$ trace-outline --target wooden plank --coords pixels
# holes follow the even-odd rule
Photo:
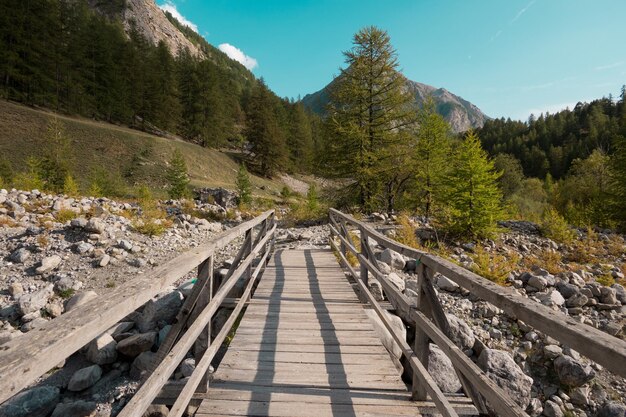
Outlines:
[[[244,363],[252,361],[259,363],[265,362],[288,363],[311,364],[326,364],[331,365],[335,364],[354,365],[370,364],[374,365],[379,364],[383,364],[389,368],[389,356],[387,352],[367,353],[328,353],[323,351],[319,352],[288,352],[280,351],[276,352],[264,351],[246,351],[240,350],[229,357],[227,362],[220,364],[220,367],[235,367],[240,363]]]
[[[287,335],[272,336],[256,335],[239,335],[238,338],[241,343],[260,343],[264,340],[271,339],[271,343],[281,344],[304,345],[323,345],[327,346],[336,345],[349,345],[372,346],[380,345],[380,339],[373,334],[372,335],[360,337],[345,336],[333,336],[332,338],[312,337],[299,337],[296,339]]]
[[[391,376],[398,379],[399,375],[398,370],[390,368],[388,357],[384,361],[370,362],[365,362],[353,364],[335,363],[331,364],[326,362],[319,363],[303,362],[289,362],[259,361],[254,359],[221,365],[218,369],[222,370],[229,369],[241,371],[271,371],[279,373],[284,371],[305,374],[324,374],[328,375],[335,374],[355,376],[356,375],[368,375]]]
[[[275,231],[275,226],[253,250],[248,258],[246,258],[228,281],[223,283],[207,307],[198,317],[193,323],[168,355],[155,370],[124,408],[119,415],[121,417],[131,417],[143,413],[158,394],[161,388],[177,367],[193,344],[204,327],[211,319],[213,315],[223,300],[235,284],[237,280],[256,256],[263,246],[270,238]]]
[[[27,333],[0,346],[0,403],[2,403],[30,384],[92,340],[159,293],[164,291],[188,272],[217,251],[271,215],[274,210],[270,210],[251,220],[219,234],[209,242],[188,251],[147,274],[137,276],[108,293],[104,294],[69,312],[48,322],[34,332]]]
[[[233,349],[226,355],[230,355],[233,350],[239,351],[268,352],[286,352],[309,353],[322,353],[331,354],[352,353],[375,354],[384,354],[388,356],[388,353],[382,344],[374,347],[370,346],[348,345],[330,345],[326,346],[322,345],[277,345],[274,343],[241,343],[235,338],[230,345]]]
[[[237,329],[237,333],[258,333],[268,329],[285,330],[365,330],[373,331],[373,324],[364,322],[346,323],[320,323],[316,321],[309,321],[305,320],[299,321],[295,320],[286,322],[282,320],[274,322],[270,322],[258,320],[246,320],[241,323]]]
[[[213,291],[214,257],[212,256],[199,266],[198,277],[208,283],[204,287],[191,315],[194,321],[203,309],[204,310],[213,296]],[[211,341],[211,323],[210,320],[195,342],[194,347],[194,357],[198,363],[206,351]],[[206,372],[203,377],[198,387],[198,392],[205,392],[208,390],[209,380],[208,372]],[[156,364],[161,362],[162,358]],[[153,368],[150,373],[155,369]]]

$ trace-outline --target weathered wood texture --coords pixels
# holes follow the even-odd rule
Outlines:
[[[438,272],[445,276],[478,297],[493,304],[511,316],[523,321],[534,328],[556,339],[605,367],[610,371],[626,378],[626,341],[619,339],[593,327],[578,322],[572,318],[519,295],[509,288],[502,287],[443,258],[414,249],[390,239],[374,230],[369,226],[335,209],[330,209],[331,220],[337,225],[337,219],[358,229],[379,244],[421,262],[434,273]],[[403,313],[404,305],[402,299],[391,295],[392,304]],[[402,318],[408,321],[415,320],[410,314]]]
[[[268,266],[253,296],[227,352],[215,374],[206,397],[195,416],[234,415],[275,416],[306,416],[417,415],[434,411],[435,407],[431,401],[413,402],[388,353],[375,333],[371,322],[331,252],[327,250],[291,250],[277,252]],[[449,401],[459,414],[475,414],[475,409],[465,398],[451,397]]]

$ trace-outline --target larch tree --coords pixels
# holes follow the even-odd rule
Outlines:
[[[404,88],[405,78],[398,72],[398,59],[387,32],[373,26],[369,26],[362,29],[354,35],[352,48],[344,53],[346,66],[335,80],[331,92],[329,119],[331,134],[328,141],[326,150],[328,159],[327,165],[334,176],[352,179],[358,196],[358,203],[368,212],[384,207],[385,186],[399,165],[398,156],[404,152],[401,146],[407,142],[408,127],[414,125],[414,113],[410,105],[413,98]]]
[[[169,163],[166,176],[169,184],[168,195],[173,199],[177,199],[185,197],[188,195],[188,185],[190,181],[185,160],[183,155],[180,150],[176,149],[173,153]]]
[[[495,171],[493,161],[488,158],[487,154],[482,148],[478,136],[470,130],[464,139],[459,145],[454,155],[449,173],[445,176],[445,203],[449,211],[448,216],[444,221],[449,231],[455,235],[473,238],[481,238],[489,236],[495,229],[496,223],[502,212],[502,195],[497,183],[500,173]]]

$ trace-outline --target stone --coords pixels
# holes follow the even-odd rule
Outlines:
[[[577,387],[570,390],[569,393],[570,399],[573,404],[579,406],[585,406],[589,404],[590,387],[586,386],[580,386],[582,387]]]
[[[30,257],[31,253],[28,249],[24,248],[20,248],[16,250],[10,255],[10,259],[12,262],[19,263],[23,263]]]
[[[14,299],[19,297],[19,296],[23,294],[24,290],[22,284],[18,282],[14,282],[9,284],[8,291],[9,293]]]
[[[134,357],[138,356],[142,352],[150,350],[156,341],[157,333],[155,332],[149,332],[147,333],[142,333],[131,336],[124,339],[117,343],[117,351],[125,355],[125,356]]]
[[[610,287],[604,287],[604,286],[600,288],[601,296],[600,294],[600,299],[601,303],[608,304],[617,304],[618,302],[615,289]]]
[[[402,357],[402,349],[396,344],[394,339],[375,311],[372,309],[366,309],[364,310],[373,325],[375,333],[390,354],[396,367],[400,372],[403,369],[400,361]],[[402,336],[403,340],[406,340],[406,327],[400,318],[386,311],[385,314],[390,321],[397,332]]]
[[[581,292],[580,293],[576,293],[576,294],[567,299],[565,305],[569,308],[574,308],[581,307],[587,304],[589,298]]]
[[[97,292],[91,291],[86,291],[75,295],[70,298],[67,302],[65,306],[65,311],[67,312],[72,310],[80,306],[97,297]]]
[[[188,358],[184,360],[183,360],[180,366],[180,370],[183,377],[190,377],[194,371],[196,366],[196,363],[194,358]]]
[[[118,247],[126,251],[131,251],[133,247],[133,245],[130,241],[123,239],[118,241]]]
[[[44,274],[58,267],[62,260],[60,256],[56,255],[51,255],[53,256],[46,257],[41,260],[40,266],[36,268],[35,272],[40,275]]]
[[[556,286],[557,290],[560,292],[563,297],[567,299],[579,293],[579,287],[573,284],[565,282],[559,282]]]
[[[389,265],[392,269],[403,270],[405,265],[405,261],[403,257],[398,253],[390,249],[385,249],[382,253],[381,251],[380,260]]]
[[[103,267],[107,266],[110,262],[111,258],[108,254],[105,254],[96,260],[95,265],[95,266],[99,267]]]
[[[562,348],[556,345],[547,345],[543,347],[543,352],[544,356],[550,359],[554,359],[561,355],[562,353]]]
[[[70,226],[76,228],[84,228],[87,226],[88,222],[86,218],[82,217],[77,217],[79,218],[72,219],[70,223]]]
[[[75,252],[79,254],[88,254],[93,251],[94,247],[91,243],[87,242],[78,242],[74,247]]]
[[[569,356],[561,355],[554,362],[554,368],[561,383],[571,387],[577,387],[582,385],[594,378],[595,374],[594,370],[590,366],[586,366]]]
[[[463,350],[472,349],[474,345],[475,341],[475,336],[472,330],[465,322],[454,315],[450,314],[445,314],[448,320],[450,325],[450,339],[458,346]]]
[[[182,293],[178,291],[173,291],[168,293],[159,294],[156,299],[152,299],[147,302],[143,310],[141,315],[137,321],[137,326],[140,332],[147,332],[156,328],[159,321],[171,322],[176,316],[182,305],[183,299]]]
[[[391,272],[391,273],[387,275],[387,279],[400,291],[404,291],[405,287],[405,283],[403,278],[394,272]]]
[[[97,405],[95,402],[85,401],[80,400],[75,402],[65,403],[61,403],[57,405],[51,417],[97,417]]]
[[[143,352],[136,357],[132,363],[130,370],[130,374],[131,378],[138,380],[149,370],[152,365],[155,353],[148,351]]]
[[[437,275],[436,285],[442,290],[450,292],[454,292],[459,289],[459,285],[454,282],[446,277],[440,274]]]
[[[379,261],[377,261],[378,268],[383,275],[387,275],[391,273],[392,271],[391,267],[386,263]]]
[[[63,304],[59,301],[49,302],[45,307],[45,311],[53,318],[59,317],[59,316],[63,314],[64,309]]]
[[[117,359],[117,343],[109,333],[103,333],[89,343],[85,354],[88,360],[95,364],[102,365],[114,363]]]
[[[526,410],[531,417],[537,417],[541,415],[543,411],[543,407],[541,401],[537,398],[532,398],[529,405]]]
[[[54,289],[58,292],[66,292],[71,290],[76,291],[83,287],[81,281],[76,281],[66,276],[63,276],[54,283]]]
[[[153,404],[151,405],[150,405],[142,416],[143,417],[167,417],[169,414],[169,410],[166,406],[161,404],[157,405],[158,404]],[[189,414],[192,415],[194,414]]]
[[[38,317],[33,320],[26,323],[20,327],[20,330],[25,333],[40,327],[44,325],[49,321],[41,317]]]
[[[547,417],[562,417],[565,415],[564,414],[561,408],[556,402],[549,400],[544,403],[543,410],[543,414]]]
[[[102,376],[102,368],[98,365],[93,365],[88,367],[80,369],[73,374],[69,381],[67,388],[70,391],[81,391],[86,389],[94,385]]]
[[[87,223],[84,228],[87,232],[91,233],[100,234],[104,233],[105,229],[105,225],[103,221],[95,217],[92,217]]]
[[[445,393],[457,393],[462,387],[451,361],[443,351],[435,344],[430,344],[428,368],[429,373],[435,381],[440,390]]]
[[[22,315],[24,315],[38,311],[43,308],[47,304],[48,300],[53,294],[53,288],[54,288],[52,284],[48,284],[47,286],[40,290],[29,294],[25,294],[20,297],[18,301],[18,312]]]
[[[541,303],[547,306],[561,306],[565,304],[565,299],[560,292],[554,289],[550,289],[547,293],[537,294],[534,295],[541,301]]]
[[[478,358],[477,364],[493,381],[523,409],[529,405],[531,398],[531,391],[533,380],[524,373],[515,362],[509,352],[486,348],[485,347]]]
[[[535,275],[531,275],[529,279],[528,280],[528,285],[532,286],[533,287],[540,291],[544,290],[547,287],[548,283],[545,277]]]
[[[13,417],[47,417],[55,409],[60,399],[60,392],[59,388],[50,386],[41,386],[25,390],[19,393],[0,406],[0,416]]]
[[[613,402],[609,402],[602,406],[597,414],[597,417],[626,417],[626,406],[618,402],[614,401]]]

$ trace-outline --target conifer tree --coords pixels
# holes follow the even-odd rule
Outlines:
[[[244,163],[240,164],[236,180],[236,185],[238,190],[239,196],[239,205],[249,205],[252,201],[251,188],[251,184],[249,174]]]
[[[41,178],[45,183],[47,189],[57,192],[62,192],[64,187],[64,182],[70,171],[71,157],[72,150],[70,140],[65,131],[64,123],[55,117],[49,121],[46,134],[42,145],[44,154],[39,166]]]
[[[177,148],[173,153],[169,163],[169,166],[167,172],[167,179],[169,183],[169,189],[168,191],[170,198],[175,199],[186,197],[188,193],[187,187],[190,182],[185,161],[183,155]]]
[[[329,112],[332,133],[327,144],[328,166],[333,168],[330,173],[336,176],[352,178],[358,195],[358,202],[367,212],[382,207],[383,187],[387,177],[392,174],[396,168],[393,157],[398,151],[397,146],[406,140],[406,128],[414,123],[414,113],[408,104],[413,100],[409,93],[403,89],[404,78],[398,71],[398,62],[396,53],[386,32],[371,25],[360,30],[353,38],[353,47],[348,51],[344,52],[346,67],[335,80],[331,92],[331,100]]]
[[[290,158],[293,169],[299,172],[308,172],[311,167],[313,156],[313,140],[311,124],[304,107],[302,103],[299,102],[291,105],[289,121],[290,128],[289,129],[288,144],[290,152]]]
[[[501,173],[495,171],[493,163],[482,148],[479,137],[471,130],[460,144],[453,158],[450,171],[445,177],[445,203],[449,211],[448,217],[445,221],[449,231],[456,235],[474,238],[481,238],[489,236],[495,229],[496,221],[501,214],[502,195],[496,183]]]
[[[612,178],[612,194],[611,203],[613,216],[623,230],[626,230],[626,86],[623,86],[621,96],[621,134],[614,137],[615,147],[615,151],[611,158]]]

